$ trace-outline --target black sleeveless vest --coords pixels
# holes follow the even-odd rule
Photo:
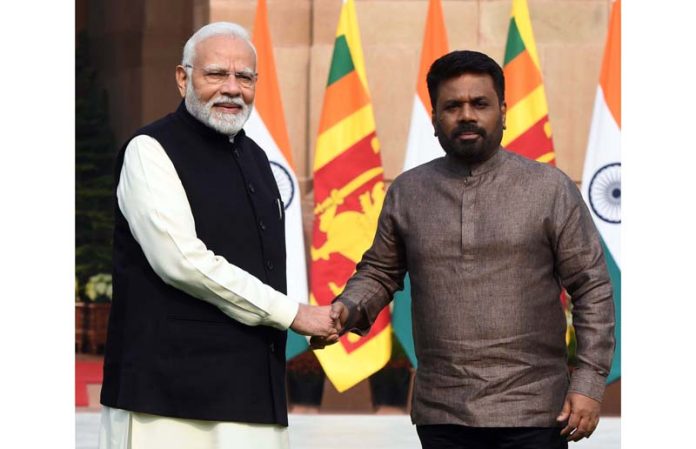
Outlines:
[[[130,231],[127,222],[116,204],[113,250],[113,298],[106,345],[101,403],[111,407],[163,416],[193,419],[288,425],[285,386],[285,354],[286,332],[266,326],[247,326],[225,315],[216,307],[164,283],[152,269]],[[149,135],[160,143],[173,163],[184,188],[194,216],[197,235],[209,249],[279,291],[286,293],[284,217],[279,193],[267,158],[263,150],[240,130],[231,144],[227,136],[217,133],[190,115],[182,102],[177,111],[139,130],[135,135]],[[123,161],[125,144],[116,160],[117,183]]]

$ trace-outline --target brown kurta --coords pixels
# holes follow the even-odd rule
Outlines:
[[[411,420],[416,424],[456,424],[482,427],[555,426],[567,391],[575,391],[601,401],[614,349],[614,311],[611,287],[597,231],[576,186],[565,174],[553,167],[530,160],[501,149],[490,160],[471,168],[471,176],[465,176],[465,167],[447,155],[397,176],[387,193],[373,246],[367,251],[339,300],[350,308],[348,327],[363,335],[402,283],[407,269],[411,279],[413,331],[419,365],[416,376]],[[565,338],[566,322],[559,298],[562,284],[572,296],[577,342],[578,366],[570,378],[567,368]]]

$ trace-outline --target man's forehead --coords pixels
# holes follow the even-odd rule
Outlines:
[[[495,88],[492,77],[488,74],[474,73],[463,73],[463,74],[444,80],[439,87],[439,96],[444,95],[448,96],[453,95],[461,95],[493,97],[497,98],[497,94]]]
[[[255,54],[250,44],[243,39],[227,35],[215,35],[207,38],[199,42],[196,47],[196,57],[198,64],[227,66],[231,63],[239,64],[240,63],[253,70],[256,63]],[[241,69],[246,67],[239,67],[236,69]]]

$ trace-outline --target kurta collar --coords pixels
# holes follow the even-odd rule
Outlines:
[[[467,165],[457,158],[448,154],[444,158],[444,166],[448,172],[461,176],[467,176],[470,170],[470,176],[478,176],[492,170],[501,164],[505,156],[504,155],[505,151],[500,146],[491,158],[481,163]]]
[[[243,129],[231,138],[229,135],[222,134],[198,120],[197,118],[190,114],[185,105],[185,103],[182,99],[175,113],[176,116],[178,117],[200,134],[208,138],[228,142],[239,141],[237,140],[246,134]]]

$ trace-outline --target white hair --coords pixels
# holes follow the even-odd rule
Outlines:
[[[188,65],[192,67],[197,44],[208,38],[219,35],[225,35],[240,39],[246,42],[252,50],[256,60],[256,50],[250,39],[249,34],[245,28],[237,24],[229,22],[215,22],[204,26],[197,31],[189,38],[184,47],[181,65],[185,67]]]

